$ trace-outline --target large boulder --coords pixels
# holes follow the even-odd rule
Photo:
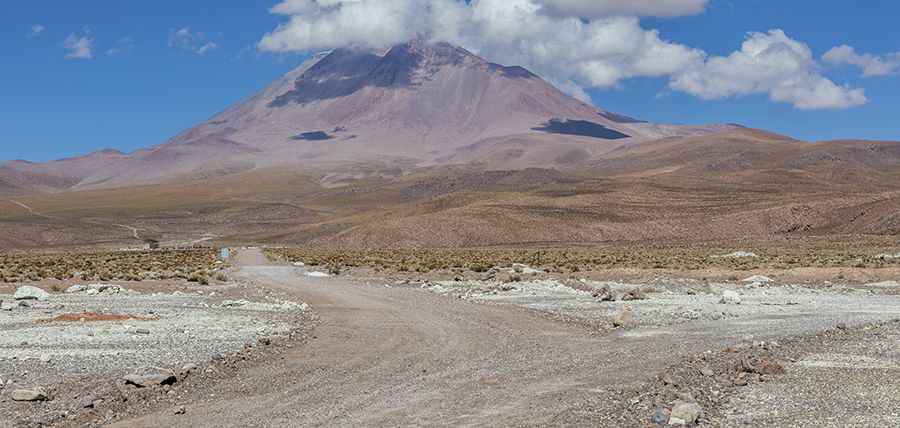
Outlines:
[[[13,297],[17,300],[30,300],[47,301],[50,297],[49,293],[39,288],[31,286],[24,286],[17,288]]]

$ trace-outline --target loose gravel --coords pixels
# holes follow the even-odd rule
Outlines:
[[[239,351],[263,338],[289,335],[296,326],[297,314],[307,310],[306,304],[269,298],[263,301],[241,300],[237,303],[223,304],[222,295],[241,292],[239,285],[226,285],[207,292],[146,293],[117,289],[113,292],[54,294],[46,301],[28,300],[15,301],[12,295],[0,295],[0,300],[17,303],[13,309],[0,311],[0,378],[5,383],[0,388],[0,420],[21,420],[31,409],[10,399],[14,391],[43,389],[61,396],[85,383],[85,379],[118,379],[128,374],[151,368],[178,370],[187,365],[200,365]]]

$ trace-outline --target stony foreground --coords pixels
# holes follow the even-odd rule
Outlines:
[[[4,424],[33,425],[60,423],[96,408],[98,412],[123,397],[109,385],[125,386],[124,390],[158,386],[170,386],[214,360],[220,360],[264,339],[289,336],[297,327],[297,316],[307,308],[303,304],[280,300],[273,297],[252,295],[252,300],[229,300],[229,295],[250,297],[245,283],[203,287],[199,286],[173,292],[128,289],[114,284],[76,284],[59,293],[52,293],[35,286],[18,286],[14,295],[1,295],[0,330],[0,412]]]
[[[837,284],[802,287],[760,277],[726,283],[666,279],[640,284],[542,279],[527,266],[514,268],[524,277],[517,281],[398,282],[330,275],[300,266],[271,265],[258,250],[241,251],[236,286],[214,297],[176,296],[170,309],[163,303],[154,315],[134,310],[139,316],[175,317],[182,298],[198,299],[188,310],[201,316],[222,316],[227,329],[210,326],[186,342],[231,343],[244,348],[198,368],[168,365],[175,380],[164,371],[124,371],[116,380],[119,390],[141,392],[116,397],[116,402],[54,421],[63,426],[106,424],[125,427],[194,426],[635,426],[699,425],[704,426],[894,426],[899,422],[890,398],[896,395],[900,359],[896,345],[900,327],[900,300],[893,282],[862,287]],[[308,302],[314,314],[313,329],[295,338],[277,335],[273,342],[230,316],[279,317],[280,310],[254,311],[252,301]],[[2,404],[19,416],[15,426],[28,426],[30,416],[80,399],[47,392],[45,401],[12,403],[6,390]],[[155,320],[121,321],[121,333],[134,337],[153,336]],[[71,295],[72,302],[107,296]],[[840,394],[845,387],[854,394],[848,399]],[[152,334],[134,334],[142,327]]]

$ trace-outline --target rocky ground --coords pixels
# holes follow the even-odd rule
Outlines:
[[[850,323],[857,319],[864,321],[878,313],[900,313],[896,306],[900,301],[900,283],[892,281],[866,284],[856,284],[823,282],[814,286],[783,283],[765,276],[751,275],[735,282],[713,282],[690,279],[661,278],[644,282],[542,279],[519,280],[399,281],[397,285],[416,286],[435,293],[483,303],[515,305],[555,315],[563,318],[591,323],[598,326],[631,327],[662,327],[698,321],[715,321],[796,317],[811,313],[826,313]]]
[[[234,282],[215,286],[123,284],[123,289],[90,286],[52,293],[47,300],[14,300],[13,289],[0,289],[6,310],[0,314],[0,350],[0,377],[14,381],[2,391],[0,410],[9,426],[243,426],[548,426],[835,426],[896,426],[899,420],[894,402],[899,390],[900,287],[893,279],[874,283],[831,282],[799,283],[754,274],[726,281],[661,277],[645,281],[553,278],[525,265],[492,269],[480,279],[441,280],[408,278],[403,280],[341,275],[304,266],[271,264],[258,250],[241,251]]]
[[[101,412],[127,396],[128,391],[153,386],[169,387],[193,372],[204,370],[209,362],[222,360],[263,339],[290,336],[298,327],[298,318],[308,308],[304,304],[279,298],[238,281],[216,286],[205,286],[171,283],[71,284],[64,291],[52,292],[52,287],[18,286],[12,294],[0,294],[0,416],[0,426],[37,426],[74,420],[86,413]]]
[[[737,391],[720,405],[721,423],[726,426],[863,427],[900,426],[900,409],[897,405],[897,399],[900,395],[900,319],[889,323],[871,324],[850,328],[845,325],[812,336],[799,339],[778,353],[786,361],[785,374],[769,382],[753,384]]]

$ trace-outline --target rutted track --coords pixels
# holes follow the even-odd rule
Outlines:
[[[623,415],[624,403],[639,392],[647,381],[682,357],[725,346],[745,334],[766,335],[804,334],[821,329],[849,316],[855,320],[890,317],[880,307],[867,312],[852,307],[842,314],[807,314],[777,319],[743,319],[733,322],[700,323],[656,330],[649,334],[597,334],[517,308],[480,305],[433,295],[420,290],[366,284],[340,278],[305,278],[292,267],[268,266],[260,251],[242,251],[239,274],[261,285],[288,292],[313,306],[322,320],[311,341],[287,354],[285,359],[258,366],[192,396],[184,415],[175,415],[170,409],[118,422],[118,426],[452,426],[532,426],[561,425],[623,426],[623,419],[635,426],[643,426],[646,415]]]

